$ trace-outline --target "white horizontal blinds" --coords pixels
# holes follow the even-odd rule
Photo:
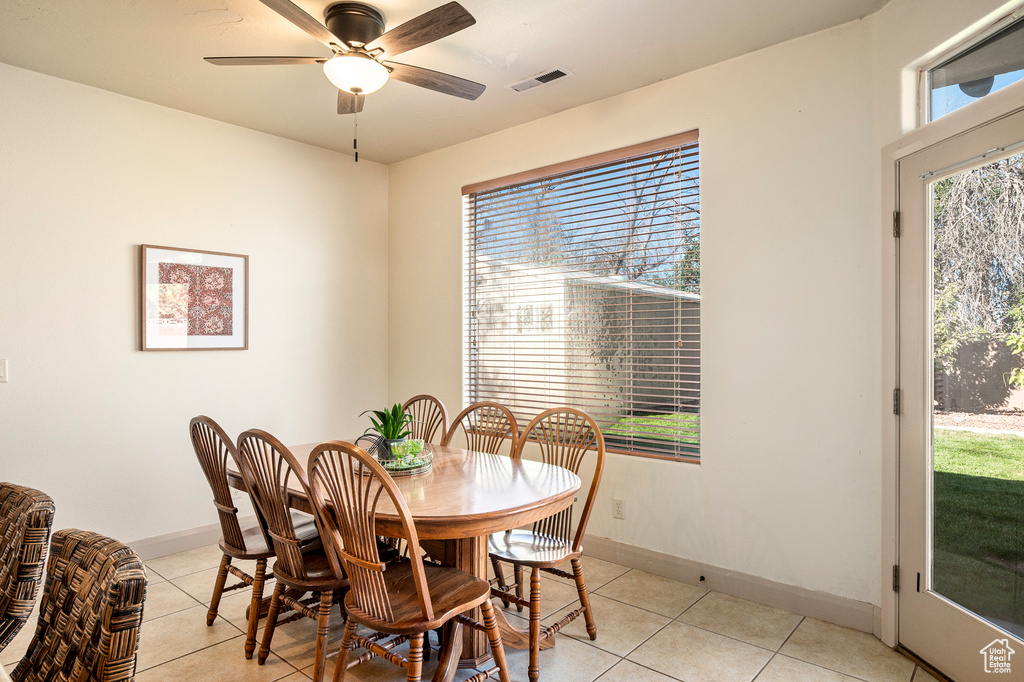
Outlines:
[[[553,167],[560,171],[543,177],[514,176],[515,184],[481,183],[466,195],[466,390],[469,401],[494,400],[506,404],[524,424],[543,409],[564,404],[586,410],[601,423],[609,449],[660,456],[698,459],[700,426],[700,271],[699,160],[696,134],[671,139],[666,147],[649,144],[614,155],[602,154],[597,165]]]

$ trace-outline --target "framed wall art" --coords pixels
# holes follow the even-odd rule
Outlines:
[[[242,350],[248,348],[248,256],[243,255],[147,245],[141,245],[141,321],[141,350]]]

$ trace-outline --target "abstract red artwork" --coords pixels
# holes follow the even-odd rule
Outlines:
[[[141,244],[141,255],[141,350],[244,350],[248,348],[248,255]]]
[[[160,262],[159,267],[159,319],[166,321],[187,322],[187,336],[230,336],[233,332],[233,269],[229,267],[217,267],[187,264]]]

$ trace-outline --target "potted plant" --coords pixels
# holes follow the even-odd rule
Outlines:
[[[411,432],[408,427],[412,420],[412,415],[404,410],[400,404],[395,403],[390,410],[367,410],[359,416],[370,413],[371,426],[364,431],[364,435],[372,431],[379,433],[378,446],[379,456],[383,459],[392,459],[391,445],[405,440]]]

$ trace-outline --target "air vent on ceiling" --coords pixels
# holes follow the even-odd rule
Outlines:
[[[573,73],[564,69],[553,69],[538,74],[531,77],[505,86],[505,87],[518,93],[521,93],[551,82],[558,79],[574,75]]]

